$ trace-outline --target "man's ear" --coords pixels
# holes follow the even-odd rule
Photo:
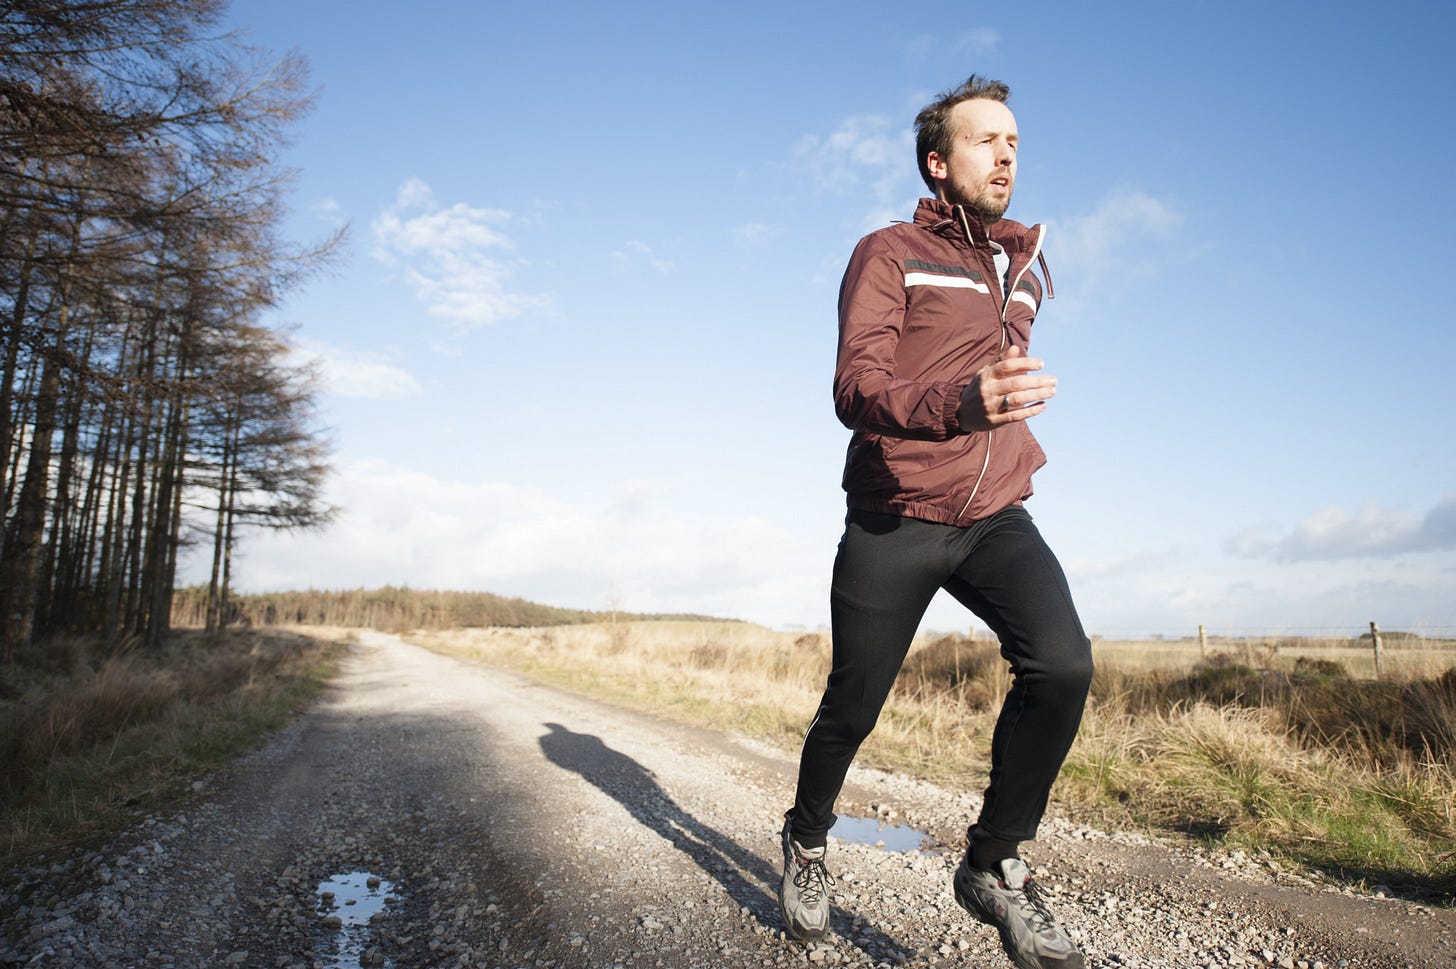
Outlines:
[[[926,157],[927,169],[931,176],[938,180],[944,180],[948,174],[948,167],[946,163],[936,151],[933,150],[928,152]]]

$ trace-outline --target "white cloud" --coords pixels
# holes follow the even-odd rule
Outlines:
[[[1229,550],[1239,556],[1249,558],[1268,558],[1284,562],[1354,558],[1386,558],[1408,553],[1456,548],[1456,494],[1442,499],[1420,518],[1402,510],[1369,505],[1353,513],[1337,506],[1328,506],[1315,512],[1286,533],[1266,526],[1249,529],[1227,542]]]
[[[577,500],[536,487],[506,482],[448,480],[379,460],[341,463],[330,482],[327,500],[342,509],[337,521],[325,531],[294,533],[250,532],[243,538],[236,573],[241,592],[316,587],[374,587],[386,584],[495,592],[568,607],[599,609],[614,605],[636,612],[693,612],[777,623],[814,623],[827,608],[827,549],[834,545],[831,535],[804,539],[765,519],[748,515],[720,518],[673,505],[670,491],[649,480],[623,480],[608,494]]]
[[[396,586],[491,591],[567,607],[653,612],[696,612],[781,625],[821,625],[827,618],[829,571],[840,526],[836,514],[819,523],[781,522],[747,513],[723,514],[674,502],[676,490],[650,478],[624,479],[602,492],[584,498],[513,482],[454,480],[375,460],[339,463],[324,499],[342,509],[337,521],[325,531],[300,533],[245,532],[234,572],[239,591]],[[1451,558],[1390,559],[1377,573],[1360,560],[1289,563],[1240,559],[1211,564],[1174,549],[1104,560],[1064,549],[1064,561],[1087,632],[1104,636],[1193,635],[1202,622],[1215,634],[1356,634],[1371,619],[1387,628],[1447,631],[1454,627]],[[980,623],[950,598],[939,595],[922,625],[927,630],[964,630]],[[1422,518],[1437,530],[1412,546],[1452,548],[1456,499],[1447,499]],[[206,580],[207,555],[197,550],[185,564],[183,582]],[[1400,533],[1399,516],[1378,517]]]
[[[1168,266],[1197,257],[1201,250],[1180,240],[1184,219],[1173,205],[1139,191],[1117,191],[1104,198],[1091,212],[1063,219],[1049,219],[1045,253],[1058,287],[1058,318],[1064,321],[1076,320],[1108,293],[1128,290],[1155,277]]]
[[[912,56],[923,57],[945,52],[966,53],[977,56],[987,56],[995,53],[999,50],[1002,40],[1000,32],[992,27],[977,27],[952,36],[944,32],[922,33],[905,43],[904,48]]]
[[[467,328],[493,323],[548,305],[546,297],[510,292],[506,283],[519,263],[493,253],[513,251],[515,243],[498,228],[512,220],[511,213],[503,210],[478,208],[461,202],[447,207],[438,202],[428,184],[414,177],[401,185],[393,204],[373,221],[374,258],[397,270],[432,316]]]
[[[753,222],[740,225],[735,231],[736,236],[744,243],[748,245],[756,245],[770,240],[783,234],[785,230],[784,225]]]
[[[958,50],[980,55],[988,55],[998,50],[1002,39],[1000,32],[993,27],[980,27],[968,31],[960,35],[957,39],[955,45]]]
[[[1429,556],[1406,567],[1393,562],[1376,571],[1363,561],[1315,561],[1292,564],[1242,559],[1209,560],[1206,556],[1170,550],[1162,555],[1132,556],[1097,563],[1072,556],[1064,558],[1073,595],[1088,633],[1109,638],[1140,638],[1155,634],[1194,636],[1201,623],[1214,635],[1357,635],[1371,619],[1388,628],[1422,630],[1433,635],[1450,635],[1456,628],[1456,605],[1450,572],[1433,566]]]
[[[637,240],[630,240],[624,244],[622,248],[613,252],[612,257],[615,263],[620,267],[625,268],[635,263],[643,262],[654,270],[660,273],[668,273],[674,269],[674,263],[670,260],[659,256],[647,244]]]
[[[909,124],[896,123],[882,115],[857,115],[845,119],[829,135],[808,135],[800,139],[794,150],[797,163],[810,182],[821,190],[836,193],[870,194],[870,201],[886,205],[913,191],[913,184],[919,182],[914,160],[914,139]]]
[[[331,197],[325,197],[314,202],[307,208],[315,218],[336,228],[342,226],[346,221],[342,205],[338,200]]]
[[[1117,192],[1106,198],[1090,213],[1050,223],[1048,243],[1055,239],[1057,263],[1078,271],[1093,273],[1113,265],[1125,266],[1129,253],[1137,252],[1146,241],[1164,241],[1174,236],[1182,226],[1183,216],[1168,204],[1141,192]]]
[[[347,350],[317,341],[302,339],[295,341],[294,353],[301,361],[315,367],[327,392],[337,397],[383,400],[400,399],[419,395],[423,390],[411,373],[389,362],[379,353]]]

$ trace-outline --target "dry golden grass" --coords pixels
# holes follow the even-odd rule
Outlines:
[[[1308,647],[1326,665],[1304,661],[1288,643],[1253,642],[1231,660],[1201,666],[1196,643],[1096,644],[1098,672],[1081,733],[1064,768],[1055,796],[1066,809],[1114,823],[1183,832],[1243,846],[1269,848],[1297,861],[1387,881],[1408,880],[1449,892],[1456,882],[1456,673],[1428,679],[1456,665],[1456,652],[1443,643],[1425,651],[1403,647],[1388,652],[1402,671],[1377,682],[1351,677],[1336,646]],[[410,638],[431,647],[517,669],[544,680],[693,723],[736,730],[791,751],[798,746],[819,699],[830,660],[827,636],[787,634],[739,623],[648,622],[531,629],[488,629],[421,632]],[[916,644],[859,762],[977,790],[985,781],[991,730],[1011,677],[994,644],[941,636]],[[1393,705],[1401,708],[1395,718],[1376,715]],[[1242,655],[1265,668],[1240,665]]]
[[[1357,646],[1348,638],[1315,638],[1270,636],[1239,639],[1211,637],[1204,655],[1195,639],[1140,641],[1094,639],[1094,656],[1099,661],[1109,661],[1127,670],[1190,670],[1210,656],[1222,654],[1232,656],[1244,662],[1289,671],[1300,658],[1338,662],[1354,678],[1374,678],[1376,674],[1373,650],[1368,642]],[[1434,677],[1456,665],[1456,641],[1433,639],[1386,643],[1384,651],[1385,670],[1388,675],[1412,677]]]
[[[515,668],[558,684],[692,722],[725,726],[777,743],[797,743],[818,700],[829,648],[825,637],[784,635],[745,623],[662,621],[609,623],[529,629],[494,628],[417,632],[408,638],[429,647]]]
[[[113,829],[134,811],[153,809],[178,794],[192,777],[217,768],[304,705],[331,672],[342,641],[313,630],[307,635],[272,630],[231,633],[215,645],[196,632],[175,634],[160,651],[150,652],[133,646],[108,654],[96,643],[78,638],[43,643],[11,669],[14,695],[0,703],[0,856],[10,859]]]

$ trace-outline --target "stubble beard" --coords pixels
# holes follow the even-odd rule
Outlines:
[[[1012,193],[1009,189],[1004,195],[997,196],[992,195],[988,188],[983,188],[973,193],[955,193],[960,195],[960,199],[952,200],[954,204],[959,204],[979,215],[983,223],[988,226],[998,222],[1009,208]]]
[[[1000,220],[1009,207],[1010,195],[999,198],[994,198],[985,193],[980,193],[965,204],[979,214],[984,224],[991,225]]]
[[[966,204],[970,208],[981,216],[983,222],[988,226],[1000,220],[1009,207],[1014,188],[1014,183],[1009,183],[1004,194],[992,194],[988,179],[987,184],[973,195]],[[995,172],[992,177],[1002,175]],[[1008,172],[1004,177],[1010,178]]]

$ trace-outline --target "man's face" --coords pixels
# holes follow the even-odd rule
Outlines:
[[[951,111],[950,119],[954,136],[949,157],[943,158],[934,150],[927,155],[927,168],[939,184],[938,198],[952,204],[962,204],[978,212],[988,221],[998,220],[1006,211],[1013,192],[1017,161],[1018,134],[1014,115],[1003,103],[987,99],[974,99],[958,103]]]

